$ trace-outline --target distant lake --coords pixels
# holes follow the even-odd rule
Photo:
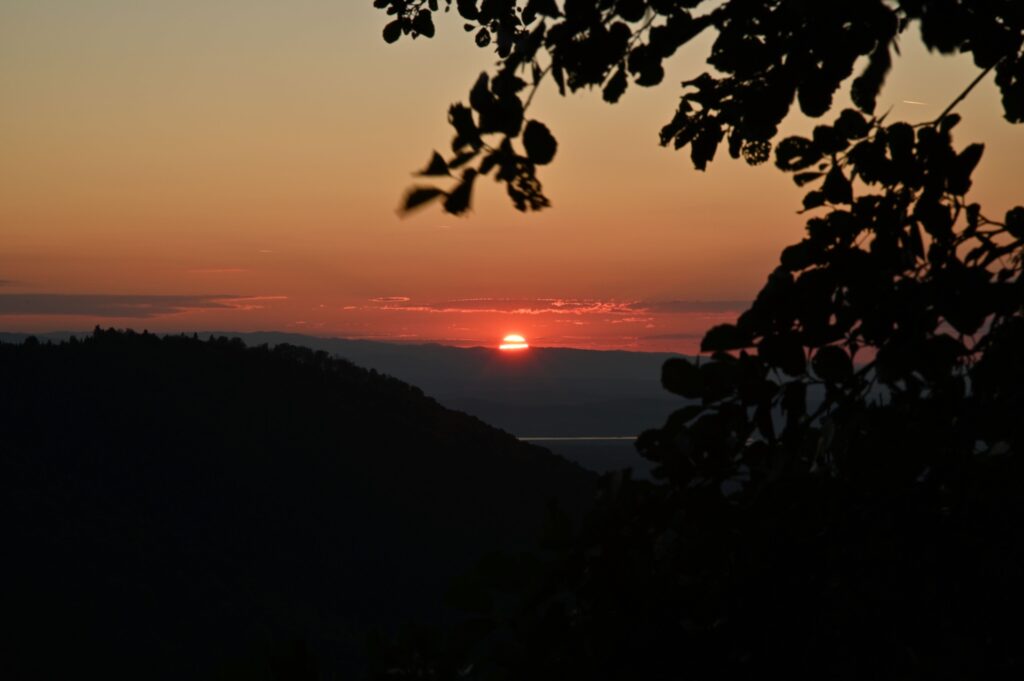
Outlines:
[[[650,480],[653,464],[642,457],[635,449],[636,436],[578,436],[576,437],[519,437],[520,440],[541,446],[583,467],[598,473],[605,473],[625,469],[632,469],[634,478]]]

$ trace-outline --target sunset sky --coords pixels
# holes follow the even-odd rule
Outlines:
[[[705,174],[693,170],[688,155],[659,148],[656,134],[675,109],[677,82],[701,72],[710,34],[675,56],[665,85],[648,91],[632,86],[620,105],[607,106],[596,92],[563,99],[549,86],[539,94],[528,116],[545,121],[560,142],[558,157],[540,174],[554,207],[539,214],[518,214],[497,184],[480,182],[469,217],[449,217],[433,206],[403,219],[396,210],[414,172],[451,140],[445,113],[495,57],[475,46],[454,15],[439,23],[438,38],[386,45],[379,35],[388,17],[362,0],[0,0],[0,331],[84,330],[97,324],[159,331],[276,330],[331,336],[495,346],[505,334],[521,333],[531,345],[693,351],[707,327],[733,318],[758,290],[784,246],[802,238],[804,218],[796,214],[803,193],[770,164],[753,169],[721,153]],[[1019,171],[1024,129],[1003,122],[994,85],[986,81],[962,106],[958,142],[986,141],[988,150],[975,177],[975,198],[997,215],[1020,201]],[[977,74],[970,60],[925,54],[912,26],[879,105],[894,121],[933,119]],[[785,132],[808,131],[810,123],[794,116]]]

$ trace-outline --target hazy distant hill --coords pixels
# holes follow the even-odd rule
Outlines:
[[[672,354],[549,348],[532,348],[524,352],[504,352],[488,348],[457,348],[433,344],[420,345],[324,338],[282,333],[230,333],[252,343],[290,343],[323,350],[414,384],[447,406],[464,411],[519,436],[613,436],[634,435],[663,423],[668,414],[681,406],[681,400],[665,392],[660,385],[661,366]]]
[[[532,546],[543,522],[545,502],[552,497],[577,514],[590,500],[595,479],[578,467],[463,414],[447,410],[407,384],[295,346],[247,349],[240,342],[104,332],[85,340],[62,344],[0,345],[0,488],[5,576],[0,592],[5,622],[5,669],[21,664],[13,678],[90,676],[99,669],[105,678],[202,678],[221,668],[244,672],[243,678],[265,678],[265,662],[291,640],[306,641],[327,668],[350,669],[361,653],[366,627],[440,616],[443,587],[486,550]]]

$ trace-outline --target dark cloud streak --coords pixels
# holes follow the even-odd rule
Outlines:
[[[742,312],[749,307],[751,301],[719,301],[711,300],[707,301],[689,300],[673,300],[669,301],[655,301],[638,303],[637,307],[649,312],[662,313],[715,313]]]
[[[32,293],[28,294],[0,294],[0,316],[82,316],[120,318],[149,318],[200,310],[246,309],[245,302],[256,298],[225,295],[131,295]]]
[[[705,333],[701,332],[682,332],[680,333],[672,333],[648,335],[642,336],[640,340],[700,340],[704,338]]]
[[[511,299],[493,298],[458,299],[438,302],[415,302],[405,296],[370,299],[377,309],[404,312],[521,314],[586,315],[616,315],[631,316],[647,314],[720,314],[744,311],[750,304],[746,301],[706,301],[684,300],[654,301],[628,301],[589,299],[551,298]]]

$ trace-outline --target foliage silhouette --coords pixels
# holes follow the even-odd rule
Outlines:
[[[215,678],[220,667],[228,678],[318,678],[327,673],[353,674],[365,661],[364,634],[373,627],[390,628],[406,619],[443,620],[443,591],[453,575],[465,571],[482,552],[534,545],[544,523],[544,501],[556,497],[577,517],[594,494],[593,475],[463,414],[445,409],[412,386],[321,353],[286,344],[247,348],[238,339],[169,337],[98,330],[90,337],[53,346],[32,339],[20,345],[0,344],[0,482],[5,579],[1,588],[7,646],[3,662],[7,678]]]
[[[897,40],[917,22],[927,48],[946,54],[969,53],[984,74],[994,69],[1007,121],[1024,123],[1024,57],[1021,53],[1022,6],[1014,0],[966,2],[959,0],[837,0],[815,4],[798,0],[572,0],[560,3],[550,0],[375,0],[374,4],[394,17],[383,32],[390,43],[404,35],[433,37],[432,13],[451,10],[453,5],[481,47],[495,50],[500,61],[493,75],[482,73],[469,94],[469,105],[453,104],[448,114],[455,133],[448,161],[436,151],[427,174],[461,177],[454,190],[430,198],[470,193],[476,176],[494,173],[520,211],[548,207],[535,167],[547,163],[554,154],[554,140],[540,122],[526,120],[526,112],[538,87],[550,76],[562,94],[599,86],[606,102],[618,102],[631,82],[646,88],[663,83],[663,61],[708,29],[718,33],[706,62],[713,69],[685,82],[677,111],[659,133],[662,146],[689,147],[694,167],[704,170],[724,141],[730,155],[756,165],[768,161],[779,126],[796,103],[807,116],[820,117],[832,109],[834,97],[862,58],[868,61],[850,85],[850,98],[862,113],[874,115],[877,97],[898,49]],[[544,153],[538,157],[531,152],[530,131],[544,131]],[[461,199],[444,208],[453,214],[466,211],[470,202]],[[418,207],[426,195],[413,192],[406,208]]]
[[[817,3],[792,0],[469,1],[455,3],[468,29],[485,28],[497,43],[498,67],[473,88],[488,92],[449,112],[456,134],[450,168],[480,159],[475,177],[496,169],[518,209],[547,207],[527,141],[525,156],[516,148],[534,90],[549,75],[562,93],[600,86],[607,101],[616,103],[629,87],[661,84],[664,60],[705,29],[717,32],[707,63],[714,69],[684,83],[678,111],[661,132],[661,144],[689,150],[695,167],[704,170],[724,142],[731,156],[757,165],[770,159],[803,187],[808,236],[786,249],[750,309],[733,324],[711,329],[702,342],[704,361],[670,360],[663,368],[662,385],[690,402],[637,441],[639,452],[657,464],[658,486],[610,476],[588,525],[513,600],[470,622],[431,657],[400,647],[394,671],[464,678],[742,678],[771,673],[839,679],[1009,677],[1024,672],[1019,643],[1024,571],[1023,496],[1024,332],[1024,207],[993,217],[967,198],[983,145],[954,148],[955,106],[993,70],[1007,121],[1024,123],[1024,4],[1010,0],[841,0]],[[981,73],[936,120],[920,123],[890,122],[874,108],[900,37],[915,25],[929,50],[970,54]],[[806,136],[776,140],[778,128],[795,102],[806,116],[821,117],[832,111],[834,96],[862,59],[867,62],[849,86],[853,105]],[[437,2],[378,0],[405,34],[412,12],[439,11]]]

